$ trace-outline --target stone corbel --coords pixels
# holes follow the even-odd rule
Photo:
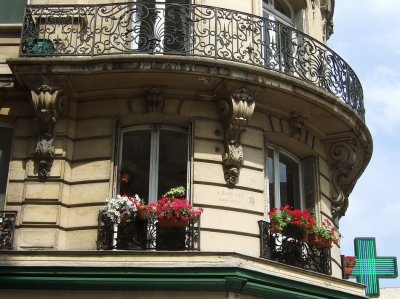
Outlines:
[[[55,153],[54,152],[53,141],[55,137],[55,124],[58,116],[64,105],[66,100],[61,91],[50,85],[43,84],[36,89],[31,91],[33,105],[36,117],[38,118],[40,130],[38,135],[38,139],[35,150],[35,157],[38,164],[38,173],[39,179],[43,180],[47,179],[50,172]]]
[[[218,102],[218,110],[223,123],[224,131],[224,140],[225,150],[222,157],[224,173],[224,177],[229,187],[233,187],[238,183],[240,171],[243,164],[243,152],[241,142],[241,136],[246,129],[250,118],[254,111],[255,103],[253,94],[246,88],[238,88],[232,92],[226,97]]]
[[[296,114],[293,112],[291,112],[289,120],[290,136],[295,138],[300,141],[302,129],[304,125],[305,121],[304,117],[301,116]]]
[[[331,163],[331,202],[332,206],[331,211],[334,218],[345,216],[344,215],[348,207],[348,198],[354,186],[354,183],[348,183],[346,180],[355,167],[357,160],[357,151],[358,143],[354,136],[348,136],[346,138],[334,141],[329,145],[329,156]]]
[[[146,108],[147,112],[161,112],[163,106],[164,98],[164,90],[166,89],[159,87],[147,87],[146,90]]]

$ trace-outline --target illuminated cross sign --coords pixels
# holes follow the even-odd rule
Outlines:
[[[379,278],[395,278],[398,276],[397,263],[396,257],[377,257],[376,252],[376,247],[375,238],[355,238],[354,242],[355,246],[356,264],[351,275],[357,278],[357,282],[366,285],[366,295],[370,297],[379,297],[380,294],[379,289]]]

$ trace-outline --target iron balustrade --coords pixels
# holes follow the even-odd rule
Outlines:
[[[333,94],[351,107],[364,120],[363,90],[359,80],[352,68],[337,54],[324,44],[298,30],[273,20],[237,11],[222,8],[191,4],[163,3],[134,3],[127,3],[96,5],[27,5],[21,39],[20,56],[88,56],[143,53],[152,54],[198,56],[239,62],[283,73],[314,85]]]
[[[6,249],[10,250],[13,249],[13,244],[15,225],[17,213],[16,211],[0,211],[0,250]]]
[[[157,219],[149,219],[143,220],[138,217],[136,212],[132,214],[128,220],[120,223],[113,223],[104,212],[100,212],[98,219],[98,227],[97,250],[110,250],[114,249],[123,250],[163,250],[186,251],[199,251],[200,237],[200,219],[194,220],[190,220],[186,227],[159,227]]]
[[[304,269],[326,274],[331,275],[331,261],[330,248],[321,248],[311,245],[306,242],[301,242],[295,238],[289,237],[279,233],[272,233],[270,223],[263,221],[259,221],[259,225],[261,238],[261,257],[267,259]]]

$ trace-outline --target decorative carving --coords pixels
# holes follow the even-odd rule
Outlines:
[[[164,100],[164,90],[163,88],[155,87],[149,87],[146,91],[146,108],[147,112],[161,112]]]
[[[240,88],[233,91],[228,98],[227,98],[218,102],[218,110],[224,125],[225,151],[222,155],[225,180],[230,188],[237,184],[239,179],[240,169],[243,163],[243,152],[241,142],[241,136],[246,129],[248,122],[254,111],[255,103],[253,94],[246,88]]]
[[[47,84],[43,84],[35,90],[31,91],[32,101],[36,115],[39,121],[40,127],[37,144],[35,150],[35,156],[38,163],[38,177],[43,180],[47,178],[50,172],[54,156],[54,149],[53,145],[54,133],[56,119],[60,111],[63,109],[66,99],[59,90],[52,86]]]
[[[333,6],[330,0],[322,0],[320,6],[321,13],[323,24],[323,29],[324,41],[327,41],[333,33],[334,24],[333,23]]]
[[[332,214],[334,218],[344,216],[348,206],[348,197],[355,185],[346,183],[344,181],[350,174],[354,168],[357,160],[356,154],[358,145],[356,139],[352,136],[344,139],[335,141],[330,145],[329,152],[331,163],[331,192]]]
[[[290,136],[295,138],[298,140],[300,140],[301,136],[301,132],[304,125],[305,121],[304,117],[301,116],[296,114],[293,112],[291,112],[289,120],[290,134]]]

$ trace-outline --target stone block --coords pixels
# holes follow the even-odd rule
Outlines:
[[[56,201],[59,199],[60,195],[60,184],[58,183],[53,183],[47,182],[45,183],[27,183],[26,186],[25,195],[25,199],[30,200],[52,200]]]
[[[320,187],[320,192],[327,196],[330,196],[331,192],[331,190],[330,183],[328,179],[321,175],[319,175]]]
[[[59,178],[62,176],[64,160],[54,160],[50,171],[49,178]],[[35,161],[31,160],[30,159],[27,163],[27,169],[28,169],[27,173],[28,177],[38,177],[38,173],[37,164]]]
[[[327,178],[331,177],[330,176],[330,169],[327,161],[321,157],[319,155],[318,160],[319,172],[324,176]]]
[[[85,230],[69,231],[66,233],[65,250],[96,250],[97,230],[98,229],[93,229],[89,230]]]
[[[199,182],[209,183],[226,184],[224,177],[223,169],[222,164],[208,163],[195,161],[193,166],[194,172],[194,181]],[[264,175],[263,171],[261,171],[250,169],[242,168],[240,172],[239,183],[236,185],[239,187],[245,187],[263,191],[265,182],[264,181]]]
[[[66,213],[68,213],[67,221],[66,226],[67,224],[67,228],[75,228],[91,226],[97,226],[98,224],[98,219],[99,209],[101,209],[97,206],[93,206],[91,207],[76,207],[67,209]]]
[[[201,227],[207,229],[216,229],[236,232],[240,233],[259,234],[259,230],[258,221],[263,220],[263,216],[258,215],[250,214],[243,212],[231,211],[222,209],[206,208],[205,212],[201,215]],[[241,207],[246,209],[246,206]]]
[[[261,149],[265,148],[264,147],[264,136],[263,131],[250,128],[247,128],[245,132],[244,134],[243,132],[242,138],[241,140],[243,145],[248,145],[260,148]]]
[[[113,140],[110,136],[110,138],[104,138],[84,140],[75,141],[74,145],[74,149],[73,158],[75,160],[83,159],[106,158],[111,158],[113,144]]]
[[[9,166],[9,170],[8,179],[11,180],[24,180],[25,178],[25,171],[26,165],[25,161],[17,160],[11,160]]]
[[[6,196],[6,202],[9,203],[13,203],[22,202],[24,197],[24,183],[13,182],[9,182],[7,187]]]
[[[273,131],[278,133],[282,132],[282,128],[280,120],[280,118],[273,116],[270,117],[272,123]]]
[[[70,188],[69,200],[69,204],[96,203],[103,203],[110,195],[110,185],[107,181],[106,183],[99,183],[81,184],[71,185]]]
[[[53,205],[24,205],[22,211],[22,223],[25,224],[29,223],[40,224],[56,224],[58,216],[59,206]]]
[[[222,207],[241,209],[250,211],[255,212],[265,213],[266,209],[266,201],[264,193],[257,192],[238,189],[233,189],[226,187],[221,187],[203,184],[193,184],[193,203],[200,206],[205,205],[209,205],[224,208]]]
[[[13,159],[25,159],[28,155],[28,151],[29,141],[28,139],[24,139],[14,138],[13,142],[12,151],[11,155]]]
[[[219,140],[223,140],[223,132],[222,125],[220,122],[207,120],[200,119],[196,119],[194,123],[194,135],[195,137],[211,139]]]
[[[72,172],[71,181],[74,182],[84,181],[99,180],[106,180],[110,179],[111,166],[111,162],[108,160],[101,161],[97,161],[79,162],[72,164]]]
[[[40,248],[53,249],[57,247],[57,243],[58,229],[48,229],[38,228],[34,229],[22,228],[21,230],[20,228],[19,247],[28,249],[32,248]]]
[[[200,245],[201,251],[222,252],[234,252],[246,255],[260,257],[260,238],[258,237],[246,236],[234,234],[206,231],[202,231],[201,234]]]
[[[96,119],[82,120],[76,121],[75,137],[77,138],[81,138],[97,136],[108,136],[113,135],[114,131],[114,120],[105,118],[103,119]]]

